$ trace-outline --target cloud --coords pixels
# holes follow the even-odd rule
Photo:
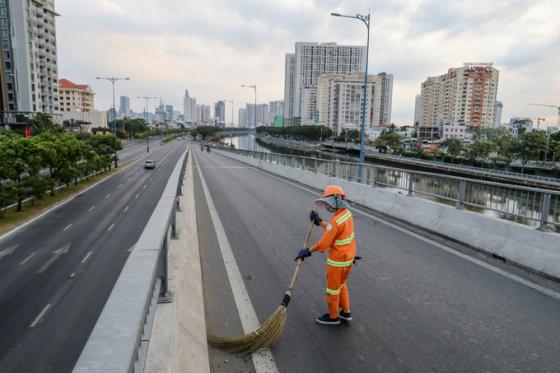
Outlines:
[[[100,5],[99,3],[100,8],[104,13],[109,14],[118,15],[122,15],[125,13],[124,12],[120,6],[114,2],[110,0],[101,0]]]
[[[57,0],[57,10],[63,15],[57,19],[57,32],[60,76],[76,81],[91,84],[96,92],[96,108],[105,109],[111,105],[111,84],[93,80],[98,75],[130,75],[133,80],[117,84],[117,95],[127,95],[133,98],[140,95],[158,95],[182,111],[182,96],[186,87],[202,103],[212,104],[220,98],[234,99],[236,108],[252,100],[252,91],[240,88],[240,84],[257,82],[260,102],[282,99],[284,86],[284,54],[293,51],[295,41],[332,41],[342,44],[365,45],[364,25],[354,20],[331,17],[329,12],[336,11],[346,14],[366,13],[371,5],[372,19],[370,65],[372,73],[383,71],[394,74],[393,119],[398,124],[412,123],[415,96],[426,77],[445,73],[448,68],[459,66],[464,62],[493,62],[500,71],[499,97],[504,103],[504,117],[547,115],[547,109],[526,106],[532,100],[548,103],[560,103],[560,3],[556,0],[496,0],[492,1],[380,0],[374,3],[366,0],[269,0],[95,0],[95,7],[90,5],[93,0]],[[144,102],[132,99],[133,110],[142,111]]]

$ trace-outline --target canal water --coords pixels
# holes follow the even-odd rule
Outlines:
[[[468,183],[464,200],[471,204],[464,208],[489,216],[506,219],[534,227],[538,226],[538,219],[540,215],[540,194],[515,190],[510,190],[473,183]],[[254,133],[236,137],[227,137],[223,139],[226,144],[233,143],[236,149],[301,156],[305,156],[329,160],[335,159],[348,162],[356,162],[355,158],[345,156],[340,154],[325,152],[297,150],[284,147],[280,147],[258,141]],[[443,177],[432,177],[421,175],[414,175],[414,189],[418,191],[416,196],[455,207],[457,196],[459,192],[457,183],[451,183]],[[400,169],[376,171],[376,185],[401,193],[406,190],[410,174]],[[554,221],[548,228],[553,231],[560,232],[560,196],[552,196],[550,205],[549,220]],[[333,169],[332,174],[341,177],[347,176],[340,166],[338,169]],[[506,211],[510,214],[505,214],[499,211]]]

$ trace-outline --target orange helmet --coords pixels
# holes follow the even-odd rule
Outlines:
[[[345,199],[345,194],[343,190],[340,186],[334,185],[327,185],[325,188],[321,198],[325,198],[330,196],[337,195],[343,199]]]

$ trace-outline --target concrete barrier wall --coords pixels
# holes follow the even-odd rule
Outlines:
[[[343,187],[350,200],[379,212],[438,234],[490,254],[495,254],[530,270],[560,280],[560,235],[554,233],[542,232],[527,226],[455,208],[423,199],[408,196],[390,191],[340,179],[296,168],[263,162],[244,156],[223,151],[219,153],[242,162],[315,188],[322,189],[325,185],[335,183]]]

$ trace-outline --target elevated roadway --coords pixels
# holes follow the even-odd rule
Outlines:
[[[325,256],[317,253],[305,260],[289,309],[286,330],[271,351],[272,362],[277,372],[560,372],[560,294],[558,285],[485,257],[459,245],[384,219],[372,212],[353,206],[353,213],[359,254],[365,258],[353,269],[349,284],[354,321],[334,327],[320,326],[313,319],[325,312]],[[195,194],[203,277],[207,326],[209,332],[220,335],[240,335],[243,331],[236,302],[229,279],[221,252],[224,238],[215,232],[217,215],[233,254],[254,310],[260,321],[264,321],[278,306],[294,268],[294,258],[302,243],[308,221],[308,214],[319,192],[237,162],[216,153],[203,153],[193,146],[203,180],[195,173]],[[211,348],[210,363],[214,372],[266,371],[252,359],[236,357]],[[215,209],[212,215],[207,204],[210,198]],[[315,228],[312,239],[318,239],[320,231]]]

